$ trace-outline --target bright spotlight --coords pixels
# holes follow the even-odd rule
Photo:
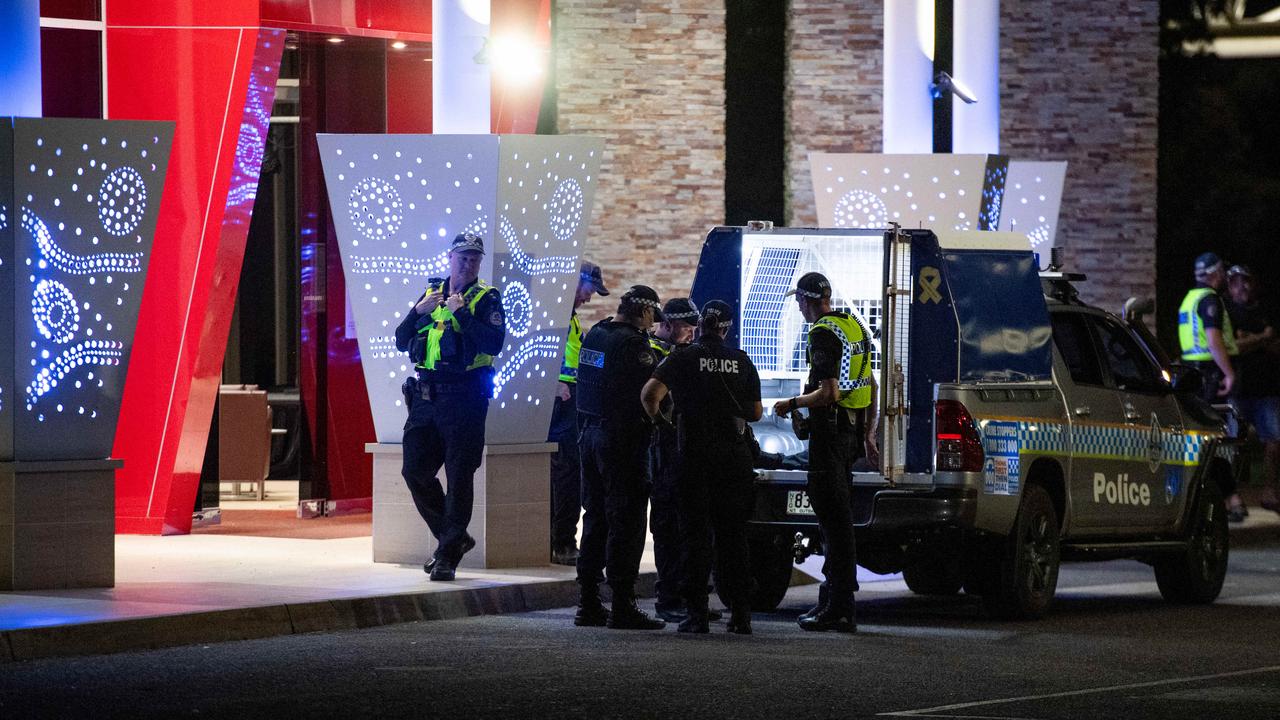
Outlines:
[[[521,36],[492,37],[488,50],[488,57],[491,67],[491,71],[505,82],[511,84],[526,84],[542,76],[544,72],[545,53],[527,37]]]
[[[396,41],[390,44],[393,49],[400,50],[407,48],[407,43],[403,41]]]

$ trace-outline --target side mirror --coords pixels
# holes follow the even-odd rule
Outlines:
[[[1175,363],[1169,367],[1172,375],[1171,384],[1174,390],[1179,393],[1200,396],[1204,386],[1204,376],[1197,368],[1179,363]]]

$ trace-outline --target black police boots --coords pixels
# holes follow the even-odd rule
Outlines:
[[[615,593],[612,609],[607,622],[607,626],[612,629],[654,630],[664,628],[666,623],[662,620],[651,617],[637,607],[634,598],[628,597]]]
[[[438,548],[436,552],[423,566],[423,571],[432,576],[431,580],[453,580],[453,576],[447,577],[435,577],[434,571],[437,565],[440,561],[440,552]],[[468,534],[464,534],[457,555],[457,560],[452,563],[454,569],[464,555],[475,547],[476,543],[475,539]]]
[[[726,625],[726,629],[729,633],[748,635],[752,634],[751,621],[751,608],[748,602],[736,602],[731,604],[730,611],[730,619]]]
[[[708,633],[710,617],[707,605],[707,601],[704,597],[700,602],[696,600],[687,602],[685,608],[686,614],[677,627],[678,632],[701,634]]]
[[[819,586],[818,602],[814,607],[799,616],[798,620],[802,621],[813,617],[820,613],[828,604],[830,595],[829,586],[826,582],[822,582]]]
[[[798,622],[800,629],[807,631],[826,631],[833,630],[837,632],[848,633],[856,633],[856,622],[853,598],[851,594],[847,599],[841,600],[834,597],[830,598],[828,604],[812,616],[799,618]]]
[[[598,594],[584,591],[581,595],[577,611],[574,620],[574,625],[582,627],[601,627],[606,626],[610,619],[610,612],[602,603]]]

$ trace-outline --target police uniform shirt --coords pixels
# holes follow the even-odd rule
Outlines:
[[[495,288],[487,290],[477,304],[473,314],[466,302],[453,313],[461,329],[464,345],[479,353],[495,356],[499,354],[505,340],[505,316],[499,291]],[[433,323],[431,313],[422,314],[417,312],[416,306],[427,295],[425,291],[416,301],[397,328],[395,333],[397,346],[402,352],[407,350],[410,343],[420,329]],[[446,301],[453,292],[450,288],[451,278],[445,278],[441,291]],[[465,299],[478,280],[463,287],[462,294]]]
[[[704,439],[735,438],[739,436],[734,418],[747,420],[755,405],[761,398],[760,383],[757,370],[747,354],[738,349],[726,346],[721,338],[705,334],[692,344],[676,347],[654,372],[654,377],[669,388],[688,433],[694,436],[693,442],[697,443]]]
[[[1197,305],[1196,312],[1200,316],[1205,330],[1212,329],[1222,329],[1225,310],[1220,296],[1216,291],[1203,297]],[[1200,283],[1197,287],[1209,287]]]
[[[824,380],[839,379],[841,360],[843,353],[843,343],[839,337],[828,329],[810,334],[808,353],[810,368],[807,391],[812,391]],[[832,316],[841,316],[837,311],[823,314],[823,317]]]

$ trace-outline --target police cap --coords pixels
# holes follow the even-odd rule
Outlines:
[[[699,311],[688,298],[674,298],[667,301],[662,309],[662,314],[667,321],[674,322],[682,322],[691,325],[696,325],[699,320]]]
[[[590,285],[598,295],[606,296],[610,293],[603,280],[602,274],[602,270],[598,265],[588,262],[582,262],[580,270],[580,280]]]
[[[470,232],[461,232],[453,240],[450,247],[450,252],[461,252],[472,251],[484,254],[484,246],[483,239],[480,235]]]
[[[637,309],[645,307],[653,308],[655,321],[662,321],[664,317],[662,311],[662,307],[659,296],[652,288],[642,285],[633,285],[621,296],[620,307],[630,306],[630,309]]]
[[[785,293],[784,297],[798,295],[812,299],[831,298],[831,284],[823,274],[816,272],[810,272],[803,275],[797,280],[796,287]]]
[[[726,302],[719,300],[710,300],[702,307],[702,313],[704,317],[716,317],[719,327],[724,328],[729,326],[733,320],[733,311],[731,306]]]

